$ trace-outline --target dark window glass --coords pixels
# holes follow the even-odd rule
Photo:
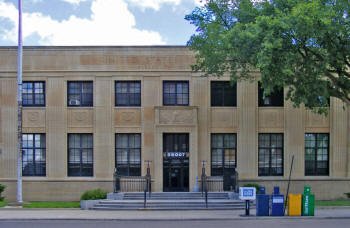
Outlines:
[[[329,175],[329,134],[316,134],[306,133],[305,136],[305,176],[325,176]]]
[[[68,106],[93,106],[93,82],[90,82],[79,81],[75,82],[68,82]]]
[[[45,82],[23,82],[22,93],[22,105],[25,106],[45,106]]]
[[[68,176],[93,176],[93,134],[68,134]]]
[[[166,105],[170,105],[168,106],[175,105],[188,106],[189,104],[189,85],[188,81],[164,81],[163,84],[163,104]]]
[[[46,176],[46,143],[45,134],[22,134],[22,147],[23,151],[22,156],[22,176]]]
[[[258,164],[258,176],[283,176],[283,134],[259,134],[259,144],[258,155],[259,159]]]
[[[275,88],[273,93],[272,93],[264,98],[263,97],[264,90],[261,86],[261,84],[259,81],[258,86],[258,94],[259,106],[272,106],[283,107],[284,105],[284,95],[283,88],[277,89],[279,88]]]
[[[115,106],[140,106],[141,104],[141,82],[139,81],[117,81],[115,84]]]
[[[181,152],[188,153],[189,151],[189,138],[187,133],[165,133],[167,134],[163,134],[163,152]]]
[[[230,169],[230,173],[233,173],[236,166],[236,134],[212,134],[211,137],[211,175],[214,176],[223,176],[224,174],[224,168],[226,171]]]
[[[237,94],[236,83],[232,85],[227,81],[212,81],[211,84],[211,106],[237,106]]]
[[[115,141],[116,149],[115,153],[115,157],[116,161],[115,162],[118,174],[125,176],[141,176],[141,134],[116,134]]]

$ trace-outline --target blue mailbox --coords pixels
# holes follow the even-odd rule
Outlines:
[[[256,216],[269,216],[269,195],[266,195],[265,192],[265,187],[260,187],[259,190],[259,194],[257,194],[256,199]]]
[[[279,187],[274,187],[274,191],[272,195],[271,196],[271,216],[284,216],[284,195],[280,194]]]

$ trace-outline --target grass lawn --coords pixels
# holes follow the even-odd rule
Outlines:
[[[317,200],[315,204],[317,205],[315,206],[350,206],[350,200]]]
[[[80,208],[80,202],[33,202],[23,205],[23,208]]]
[[[3,207],[7,206],[7,202],[0,201],[0,208]]]

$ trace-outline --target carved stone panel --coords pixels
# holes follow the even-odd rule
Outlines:
[[[259,108],[259,128],[284,128],[284,109],[282,108]]]
[[[23,118],[22,116],[23,122],[23,128],[45,128],[46,117],[46,113],[45,109],[23,109]]]
[[[68,126],[69,128],[80,127],[78,128],[85,127],[83,128],[87,127],[89,128],[93,127],[93,110],[91,109],[68,109]]]
[[[141,126],[141,109],[139,108],[126,108],[128,109],[120,108],[122,109],[116,108],[114,114],[116,127],[123,126]]]
[[[237,117],[237,109],[235,108],[212,108],[211,111],[211,126],[214,128],[237,128],[237,122],[238,124]]]
[[[321,115],[314,113],[310,110],[306,110],[305,112],[306,120],[305,127],[308,128],[329,128],[330,124],[329,126],[330,119],[329,121],[329,115],[326,117],[325,115]]]
[[[158,107],[155,109],[156,115],[156,123],[159,124],[167,124],[186,125],[196,125],[197,123],[197,108],[195,107]]]

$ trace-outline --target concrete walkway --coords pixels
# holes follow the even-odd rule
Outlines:
[[[148,220],[152,221],[159,220],[228,220],[255,219],[330,219],[350,219],[350,207],[338,207],[336,208],[317,208],[315,217],[258,217],[254,216],[248,217],[239,216],[245,212],[243,211],[222,211],[216,210],[194,211],[149,211],[145,210],[135,211],[98,211],[74,209],[33,209],[11,208],[0,208],[0,221],[9,220],[126,220],[124,221],[131,220],[133,221],[138,220]],[[255,215],[255,209],[251,209],[250,213]]]

